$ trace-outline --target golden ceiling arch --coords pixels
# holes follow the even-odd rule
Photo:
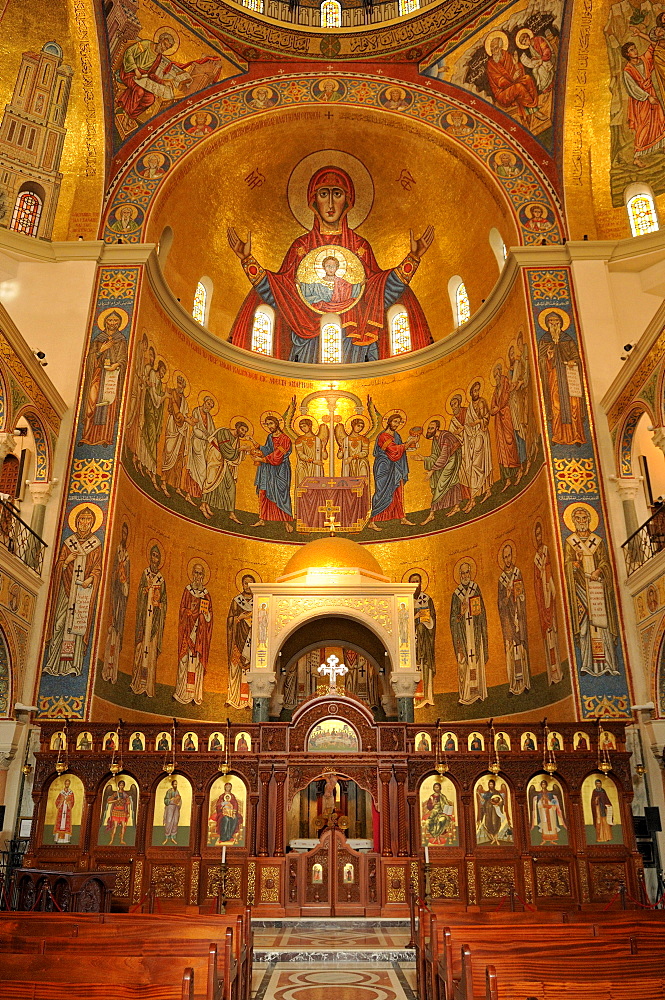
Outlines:
[[[561,205],[554,188],[542,167],[551,161],[542,150],[539,163],[517,142],[515,135],[503,129],[484,109],[464,103],[461,92],[449,86],[436,89],[419,85],[407,85],[405,81],[357,74],[339,74],[336,107],[345,106],[386,111],[386,93],[397,84],[406,92],[402,110],[389,112],[445,134],[450,141],[460,147],[482,167],[509,205],[522,245],[557,244],[563,242],[566,233]],[[275,93],[276,100],[269,112],[259,111],[253,106],[252,95],[258,82],[221,88],[175,115],[153,130],[151,138],[133,149],[111,184],[99,236],[110,244],[118,241],[118,214],[129,204],[136,209],[132,230],[123,234],[123,242],[138,243],[145,241],[147,221],[159,190],[193,151],[228,127],[261,114],[282,114],[288,108],[301,108],[305,104],[320,105],[323,101],[319,75],[310,73],[279,76],[262,81]],[[148,153],[162,153],[170,167],[158,177],[148,178],[140,170],[140,164]],[[450,128],[449,113],[461,109],[472,122],[467,134],[459,136]],[[497,155],[506,151],[514,158],[519,171],[506,179],[497,172]],[[532,210],[535,203],[543,208],[538,227],[532,224]],[[206,117],[207,127],[200,128],[202,114]]]

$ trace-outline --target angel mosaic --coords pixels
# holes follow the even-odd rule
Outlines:
[[[135,846],[138,803],[138,785],[129,775],[121,774],[107,781],[102,796],[102,805],[98,841],[99,846],[114,846],[118,834],[118,846]]]
[[[563,792],[559,783],[547,775],[537,775],[528,783],[527,796],[529,811],[531,845],[536,846],[568,845],[568,835]]]

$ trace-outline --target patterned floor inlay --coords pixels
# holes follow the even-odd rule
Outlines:
[[[362,949],[367,950],[387,948],[405,949],[409,939],[409,931],[400,929],[375,929],[365,932],[341,930],[310,932],[301,929],[293,930],[287,928],[278,930],[268,929],[257,929],[254,933],[255,949],[284,949],[291,951],[298,949]]]
[[[288,963],[277,963],[266,968],[260,987],[255,995],[255,1000],[330,1000],[330,987],[334,987],[335,1000],[415,1000],[404,970],[396,963],[375,962],[369,970],[366,964],[345,963],[309,965],[305,968],[295,969]]]

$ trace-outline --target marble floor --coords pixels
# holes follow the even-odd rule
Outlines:
[[[292,962],[255,963],[253,978],[253,1000],[329,1000],[330,987],[334,987],[335,1000],[415,1000],[415,964],[411,962],[399,962],[379,961],[368,963],[334,961],[321,963],[315,962],[294,966]]]

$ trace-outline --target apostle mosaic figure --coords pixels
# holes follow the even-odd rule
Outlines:
[[[462,440],[449,430],[445,429],[442,418],[432,418],[428,423],[425,436],[431,444],[430,456],[424,456],[414,453],[413,458],[424,463],[425,474],[428,479],[432,497],[429,511],[422,525],[430,523],[434,518],[436,513],[441,510],[445,511],[447,516],[451,516],[459,511],[461,503],[468,498],[468,489],[460,482],[460,474],[462,463]]]
[[[191,569],[191,582],[185,587],[181,599],[178,624],[178,664],[176,685],[173,697],[178,703],[200,705],[203,700],[203,686],[209,658],[213,626],[213,608],[210,593],[205,585],[207,567],[201,560],[194,560]]]
[[[291,494],[291,464],[292,440],[284,430],[284,426],[291,416],[291,411],[294,406],[293,400],[286,416],[281,419],[277,414],[269,413],[264,416],[262,423],[267,432],[266,442],[252,453],[256,464],[255,488],[259,501],[259,518],[253,526],[262,526],[269,522],[283,523],[288,533],[293,532]]]
[[[87,359],[86,368],[84,427],[80,443],[107,447],[114,442],[115,427],[118,415],[127,364],[127,342],[122,332],[128,321],[128,316],[123,310],[109,309],[101,322],[101,330],[92,341]]]
[[[508,40],[505,32],[497,30],[488,37],[489,46],[486,67],[486,72],[491,92],[498,106],[504,109],[516,107],[519,119],[526,128],[532,128],[529,122],[530,117],[544,122],[546,118],[539,109],[538,92],[534,79],[508,49]]]
[[[118,661],[123,645],[126,614],[130,585],[131,563],[127,547],[129,530],[127,522],[123,522],[121,530],[121,539],[116,551],[111,572],[110,597],[110,615],[102,671],[102,679],[110,683],[117,683]]]
[[[502,571],[499,578],[497,602],[503,637],[510,694],[518,695],[531,688],[527,620],[526,597],[522,572],[515,564],[515,554],[513,542],[507,542],[501,547],[500,560]]]
[[[462,509],[467,513],[475,504],[485,501],[490,495],[493,470],[492,453],[489,429],[490,415],[489,405],[481,394],[481,382],[476,379],[471,386],[469,392],[469,400],[465,415],[463,442],[463,460],[465,473],[470,494],[470,498]]]
[[[598,514],[587,504],[569,505],[563,518],[572,529],[565,541],[565,569],[570,605],[574,609],[573,633],[581,655],[581,671],[590,675],[619,674],[617,659],[617,645],[619,630],[610,559],[606,543],[591,527],[591,517],[598,524]]]
[[[145,394],[148,378],[154,367],[156,354],[153,346],[149,344],[147,336],[144,332],[136,349],[133,365],[129,404],[125,424],[125,442],[128,449],[132,454],[135,468],[140,471],[139,453],[143,422]]]
[[[69,522],[74,530],[63,542],[53,570],[53,601],[48,630],[50,636],[44,672],[55,676],[80,675],[94,620],[94,613],[102,570],[102,542],[93,530],[101,525],[102,515],[100,508],[93,504],[81,505],[69,514]]]
[[[538,344],[539,364],[547,417],[551,424],[551,440],[553,444],[572,445],[584,444],[586,440],[584,425],[585,409],[583,395],[581,360],[577,343],[565,329],[571,320],[562,310],[549,309],[538,319],[547,331]]]
[[[163,424],[166,393],[164,382],[167,372],[166,363],[160,359],[155,368],[148,374],[144,399],[143,416],[141,436],[139,444],[139,461],[149,476],[154,486],[158,487],[156,476],[157,472],[157,452]]]
[[[275,352],[277,356],[297,362],[314,363],[319,362],[321,315],[325,313],[341,314],[343,334],[342,359],[345,363],[363,362],[389,356],[390,351],[387,309],[399,300],[408,314],[413,350],[432,342],[425,316],[416,297],[409,287],[423,256],[432,244],[435,232],[429,225],[418,239],[411,234],[409,253],[395,269],[381,270],[369,243],[351,228],[348,217],[356,204],[357,186],[348,170],[330,163],[312,171],[306,190],[306,205],[313,222],[310,231],[293,242],[277,272],[266,271],[252,255],[251,234],[243,241],[232,227],[228,232],[229,243],[253,286],[241,308],[232,329],[230,339],[235,345],[250,350],[254,315],[258,306],[265,302],[275,309]],[[351,171],[367,172],[355,158],[345,155],[344,161]],[[311,294],[302,291],[303,286],[316,285]],[[302,281],[303,274],[315,281]],[[352,270],[355,280],[348,280]],[[312,267],[305,265],[311,258]]]
[[[451,597],[450,622],[451,636],[458,667],[459,703],[463,705],[470,705],[487,697],[486,668],[488,657],[488,637],[487,614],[481,589],[473,577],[475,567],[471,560],[463,560],[459,566],[459,583]]]
[[[540,627],[545,653],[548,684],[559,683],[563,677],[559,646],[556,604],[556,588],[548,546],[544,543],[543,526],[541,521],[537,520],[534,525],[533,533],[536,550],[533,567],[534,587]]]
[[[201,502],[203,495],[203,489],[207,475],[207,467],[206,458],[208,442],[214,431],[215,427],[212,411],[216,409],[216,401],[209,393],[202,393],[202,399],[199,405],[193,409],[191,417],[192,424],[190,433],[184,487],[187,500],[195,506]]]
[[[157,662],[162,650],[162,646],[167,606],[166,580],[160,570],[163,559],[161,549],[157,543],[152,543],[149,552],[149,565],[142,573],[138,588],[136,611],[134,663],[130,689],[137,695],[143,694],[154,698],[155,692]]]
[[[523,475],[522,466],[519,455],[510,402],[511,396],[511,382],[503,370],[503,365],[502,361],[497,361],[493,370],[493,375],[495,388],[490,403],[490,412],[494,419],[494,428],[501,478],[503,482],[502,493],[512,484],[517,485],[521,480]]]
[[[250,700],[247,676],[250,667],[253,606],[253,596],[250,585],[257,580],[250,574],[243,574],[241,582],[242,590],[231,601],[227,617],[228,690],[226,704],[234,708],[240,709],[248,707]]]
[[[434,603],[431,597],[423,588],[422,574],[414,573],[409,576],[408,582],[416,585],[413,601],[414,605],[416,652],[416,666],[422,676],[422,697],[415,707],[421,708],[427,705],[434,705],[434,677],[436,673],[436,612]]]
[[[206,455],[206,476],[202,488],[202,496],[201,511],[207,519],[211,518],[215,511],[221,511],[232,521],[237,524],[242,523],[235,512],[236,502],[236,492],[239,467],[249,452],[258,447],[257,442],[249,436],[249,422],[238,419],[231,422],[234,426],[217,428],[209,437]]]
[[[176,374],[176,385],[168,389],[166,404],[168,414],[161,463],[162,492],[170,498],[169,486],[183,497],[183,478],[187,454],[188,437],[190,429],[189,408],[186,395],[188,385],[183,374]]]

